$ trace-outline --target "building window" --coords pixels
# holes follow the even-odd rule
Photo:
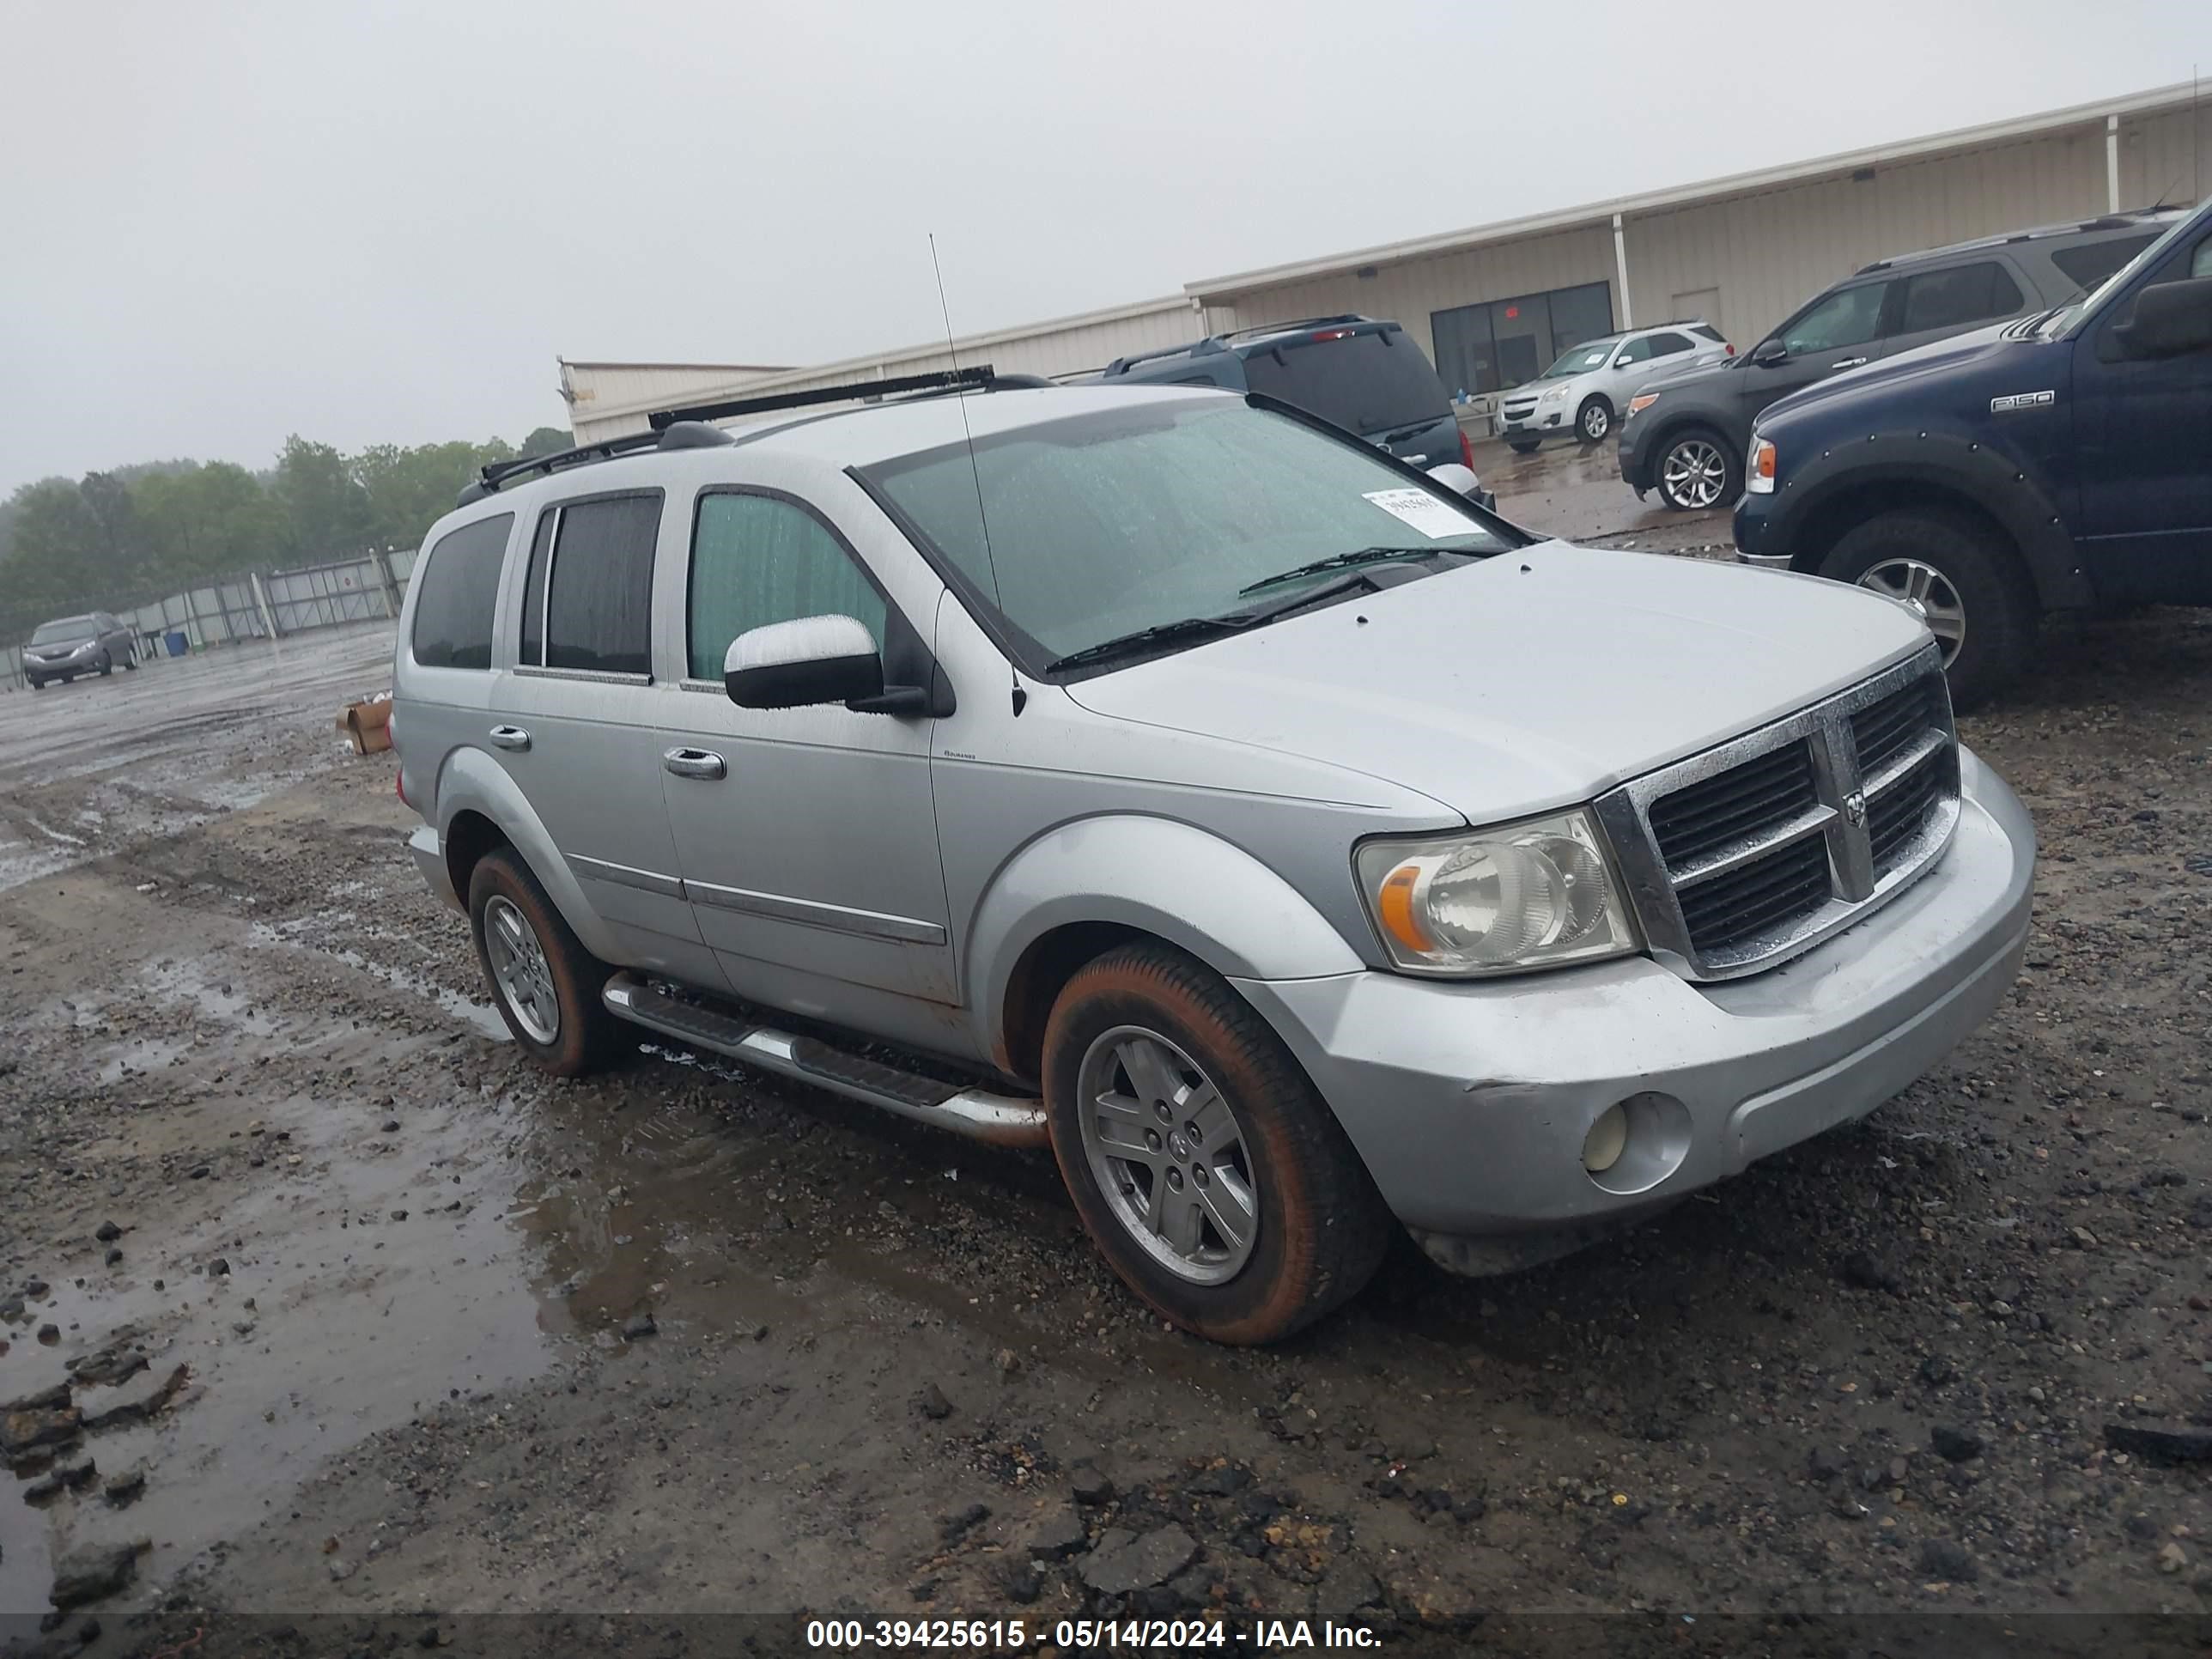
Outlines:
[[[1454,395],[1496,392],[1532,380],[1559,356],[1577,344],[1613,331],[1609,283],[1601,282],[1436,311],[1431,318],[1438,372]]]

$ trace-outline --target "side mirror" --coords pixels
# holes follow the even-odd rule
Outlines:
[[[1480,485],[1477,475],[1463,464],[1452,461],[1428,469],[1427,476],[1451,491],[1488,510],[1495,510],[1495,495]]]
[[[1749,360],[1753,364],[1763,367],[1770,366],[1784,361],[1789,355],[1787,349],[1779,339],[1770,338],[1760,343],[1750,354]]]
[[[873,637],[863,623],[847,615],[825,615],[791,620],[748,630],[733,640],[725,657],[725,686],[730,700],[742,708],[769,709],[854,702],[880,697],[884,691],[883,662]]]
[[[2132,356],[2157,357],[2178,356],[2212,346],[2212,276],[2172,281],[2147,287],[2137,293],[2131,320],[2112,330],[2114,337]]]

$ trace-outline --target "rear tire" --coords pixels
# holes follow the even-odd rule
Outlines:
[[[1594,394],[1584,400],[1577,415],[1577,433],[1583,441],[1592,444],[1602,441],[1612,430],[1613,421],[1612,407],[1602,396]]]
[[[1043,1054],[1046,1100],[1054,1152],[1085,1225],[1109,1266],[1138,1296],[1172,1324],[1218,1342],[1245,1346],[1274,1341],[1322,1317],[1356,1294],[1374,1273],[1389,1239],[1393,1220],[1345,1133],[1279,1036],[1218,975],[1184,953],[1158,943],[1117,948],[1078,970],[1062,992],[1048,1022]]]
[[[1508,440],[1508,447],[1514,453],[1522,455],[1533,453],[1538,449],[1540,440]]]
[[[100,677],[105,678],[111,677],[113,671],[113,662],[109,656],[103,654],[99,663],[98,671]]]
[[[1991,530],[1973,520],[1938,508],[1905,508],[1883,513],[1844,533],[1821,562],[1818,574],[1914,602],[1942,646],[1954,707],[1965,711],[1985,702],[2022,672],[2035,640],[2039,615],[2034,592],[2013,550]]]
[[[520,856],[504,846],[481,857],[469,883],[469,911],[478,959],[498,1009],[517,1042],[540,1066],[558,1077],[577,1077],[604,1066],[621,1051],[621,1023],[604,1007],[600,994],[613,970],[584,948]]]
[[[1652,474],[1659,497],[1667,507],[1678,511],[1698,511],[1729,506],[1743,493],[1743,465],[1741,457],[1724,436],[1707,427],[1691,427],[1668,436],[1655,459]]]
[[[127,653],[122,665],[128,672],[135,672],[137,665],[135,647]]]

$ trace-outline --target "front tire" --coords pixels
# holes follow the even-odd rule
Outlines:
[[[1512,453],[1521,455],[1534,453],[1538,448],[1540,440],[1508,440],[1508,447]]]
[[[1742,459],[1723,436],[1708,428],[1692,427],[1667,438],[1657,456],[1653,468],[1657,491],[1664,505],[1677,511],[1706,510],[1729,505],[1743,493]]]
[[[1906,508],[1881,514],[1844,534],[1821,562],[1818,574],[1832,580],[1852,582],[1905,604],[1923,616],[1942,647],[1954,705],[1963,711],[1985,702],[2023,672],[2035,637],[2039,611],[2033,590],[2012,550],[1991,530],[1973,520],[1939,509]]]
[[[1577,415],[1577,430],[1583,441],[1594,444],[1603,441],[1613,428],[1613,412],[1610,405],[1603,397],[1594,394],[1584,400]]]
[[[576,1077],[600,1068],[619,1051],[619,1023],[605,1007],[600,994],[612,970],[584,948],[526,865],[510,848],[500,848],[478,860],[469,883],[469,910],[478,959],[500,1012],[517,1042],[539,1065],[556,1076]]]
[[[126,654],[122,665],[127,672],[134,672],[137,666],[135,647]]]
[[[98,674],[103,678],[112,677],[113,670],[113,664],[111,657],[103,653],[98,665]]]
[[[1219,1343],[1249,1345],[1274,1341],[1322,1317],[1359,1291],[1374,1273],[1389,1240],[1392,1219],[1346,1136],[1279,1036],[1218,975],[1181,951],[1154,943],[1110,951],[1075,973],[1055,1004],[1047,1028],[1042,1066],[1052,1144],[1066,1183],[1092,1240],[1121,1280],[1171,1323]]]

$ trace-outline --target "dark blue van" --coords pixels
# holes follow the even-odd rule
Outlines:
[[[1894,598],[1921,614],[1942,646],[1954,701],[1963,706],[1987,696],[2026,667],[2043,612],[2142,603],[2212,605],[2212,201],[2209,201],[2079,301],[1854,369],[1771,405],[1754,426],[1733,531],[1741,560],[1856,583]]]

